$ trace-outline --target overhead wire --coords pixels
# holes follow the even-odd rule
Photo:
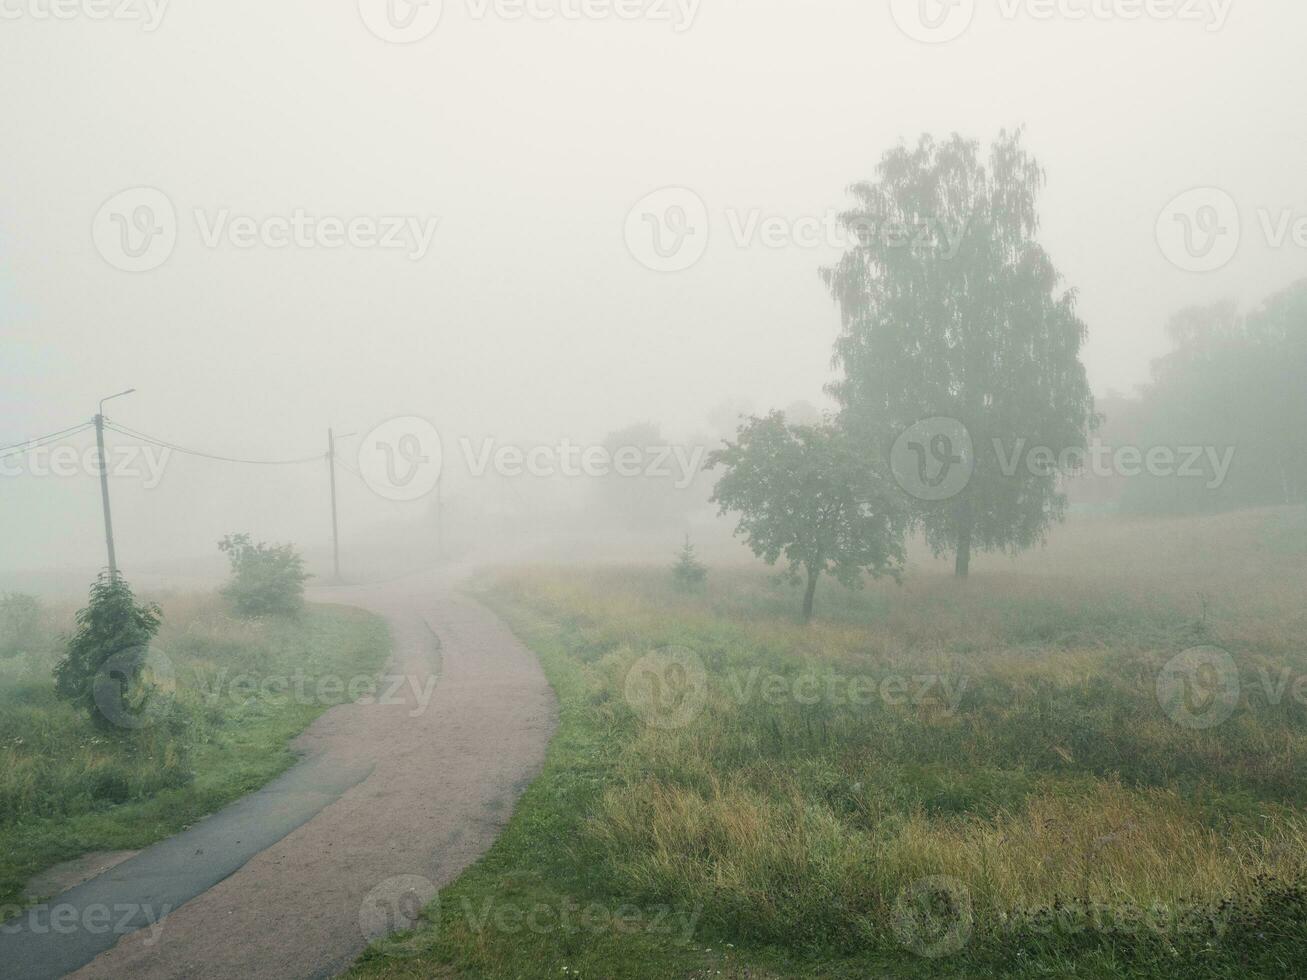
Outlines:
[[[270,466],[295,465],[320,461],[326,458],[325,452],[301,457],[282,459],[253,459],[236,457],[187,448],[171,441],[148,435],[106,418],[106,427],[120,434],[146,442],[155,446],[188,455],[211,460],[246,465],[261,465]]]
[[[93,426],[93,422],[88,421],[66,429],[17,444],[0,448],[0,458],[7,458],[11,456],[21,455],[34,449],[41,448],[61,439],[77,434]]]

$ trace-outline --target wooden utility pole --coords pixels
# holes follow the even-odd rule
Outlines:
[[[333,431],[329,426],[328,433],[328,449],[327,460],[329,468],[333,546],[333,567],[335,580],[339,583],[340,577],[339,543],[337,507],[337,497],[335,471],[335,440]]]
[[[136,392],[134,388],[106,397],[100,401],[94,420],[96,432],[98,455],[98,463],[110,578],[116,581],[118,574],[108,484],[108,470],[104,439],[104,425],[103,404],[109,400]]]
[[[111,579],[116,579],[118,574],[114,541],[108,481],[108,471],[104,439],[104,416],[97,413],[94,419],[98,452],[98,463],[102,502],[103,516],[108,557],[108,565]]]

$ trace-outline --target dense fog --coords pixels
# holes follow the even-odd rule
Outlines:
[[[853,246],[837,218],[888,151],[956,133],[987,150],[1002,131],[1024,127],[1024,146],[1045,170],[1037,233],[1088,329],[1080,354],[1106,439],[1178,446],[1236,446],[1255,460],[1301,444],[1294,400],[1251,406],[1234,424],[1197,369],[1141,407],[1140,390],[1158,379],[1158,361],[1221,333],[1185,332],[1183,321],[1234,324],[1307,274],[1306,128],[1291,107],[1302,86],[1305,9],[1262,1],[943,5],[896,3],[681,0],[646,4],[450,2],[386,20],[371,3],[257,3],[84,5],[5,0],[0,36],[6,147],[0,170],[0,448],[89,422],[101,398],[134,388],[109,405],[110,483],[120,565],[141,575],[221,572],[218,538],[235,531],[299,545],[317,573],[329,572],[328,427],[338,434],[336,478],[344,571],[364,575],[478,549],[664,555],[689,532],[726,546],[700,465],[746,414],[788,409],[793,421],[831,412],[840,309],[819,273]],[[5,585],[79,590],[105,559],[92,430],[0,459],[0,567]],[[1197,500],[1164,500],[1108,463],[1098,482],[1072,490],[1072,508],[1198,509],[1282,502],[1302,493],[1301,471]],[[424,419],[439,436],[444,477],[419,495],[378,493],[366,469],[431,457],[430,444],[392,442],[393,460],[365,439],[395,418]],[[613,451],[624,445],[658,450],[615,477]],[[246,461],[308,459],[278,467],[189,456],[160,444]],[[1233,391],[1262,387],[1255,364]]]

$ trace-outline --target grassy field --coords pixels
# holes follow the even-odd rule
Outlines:
[[[346,694],[322,679],[372,676],[384,666],[390,642],[382,619],[344,607],[309,606],[299,619],[239,620],[215,597],[163,598],[164,625],[152,646],[173,668],[157,723],[136,730],[103,734],[54,694],[51,670],[60,655],[58,634],[71,629],[72,607],[45,608],[33,632],[21,643],[0,641],[0,648],[18,654],[0,659],[0,908],[19,901],[26,882],[43,869],[92,851],[138,849],[177,831],[267,782],[294,762],[288,742],[330,705],[346,700]]]
[[[882,582],[852,594],[827,583],[811,627],[797,625],[798,594],[756,567],[714,568],[702,594],[677,593],[666,569],[612,567],[514,570],[482,583],[482,592],[539,655],[562,703],[562,723],[545,768],[492,853],[441,895],[417,930],[374,946],[357,967],[359,977],[1170,977],[1287,977],[1307,958],[1307,517],[1300,509],[1170,521],[1079,521],[1058,530],[1046,548],[1017,559],[988,558],[962,583],[928,560],[917,561],[902,587]],[[1233,658],[1238,687],[1204,660],[1175,696],[1193,661],[1172,659],[1193,647]]]

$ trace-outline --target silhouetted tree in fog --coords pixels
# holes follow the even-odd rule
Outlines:
[[[842,330],[834,355],[845,376],[830,389],[842,405],[842,422],[869,453],[885,453],[897,436],[920,420],[940,417],[960,421],[970,435],[974,454],[956,461],[975,468],[964,490],[946,500],[914,503],[914,516],[936,554],[954,552],[958,576],[967,575],[973,550],[1016,549],[1034,545],[1066,508],[1057,473],[1027,465],[1023,453],[1044,446],[1056,457],[1069,449],[1083,449],[1094,421],[1093,402],[1079,354],[1087,329],[1076,313],[1076,299],[1035,237],[1039,226],[1037,200],[1045,179],[1042,169],[1023,147],[1020,130],[1001,133],[983,162],[978,143],[955,136],[941,142],[924,136],[914,148],[900,147],[885,154],[873,180],[851,187],[857,205],[841,217],[857,244],[822,275],[842,311]]]

